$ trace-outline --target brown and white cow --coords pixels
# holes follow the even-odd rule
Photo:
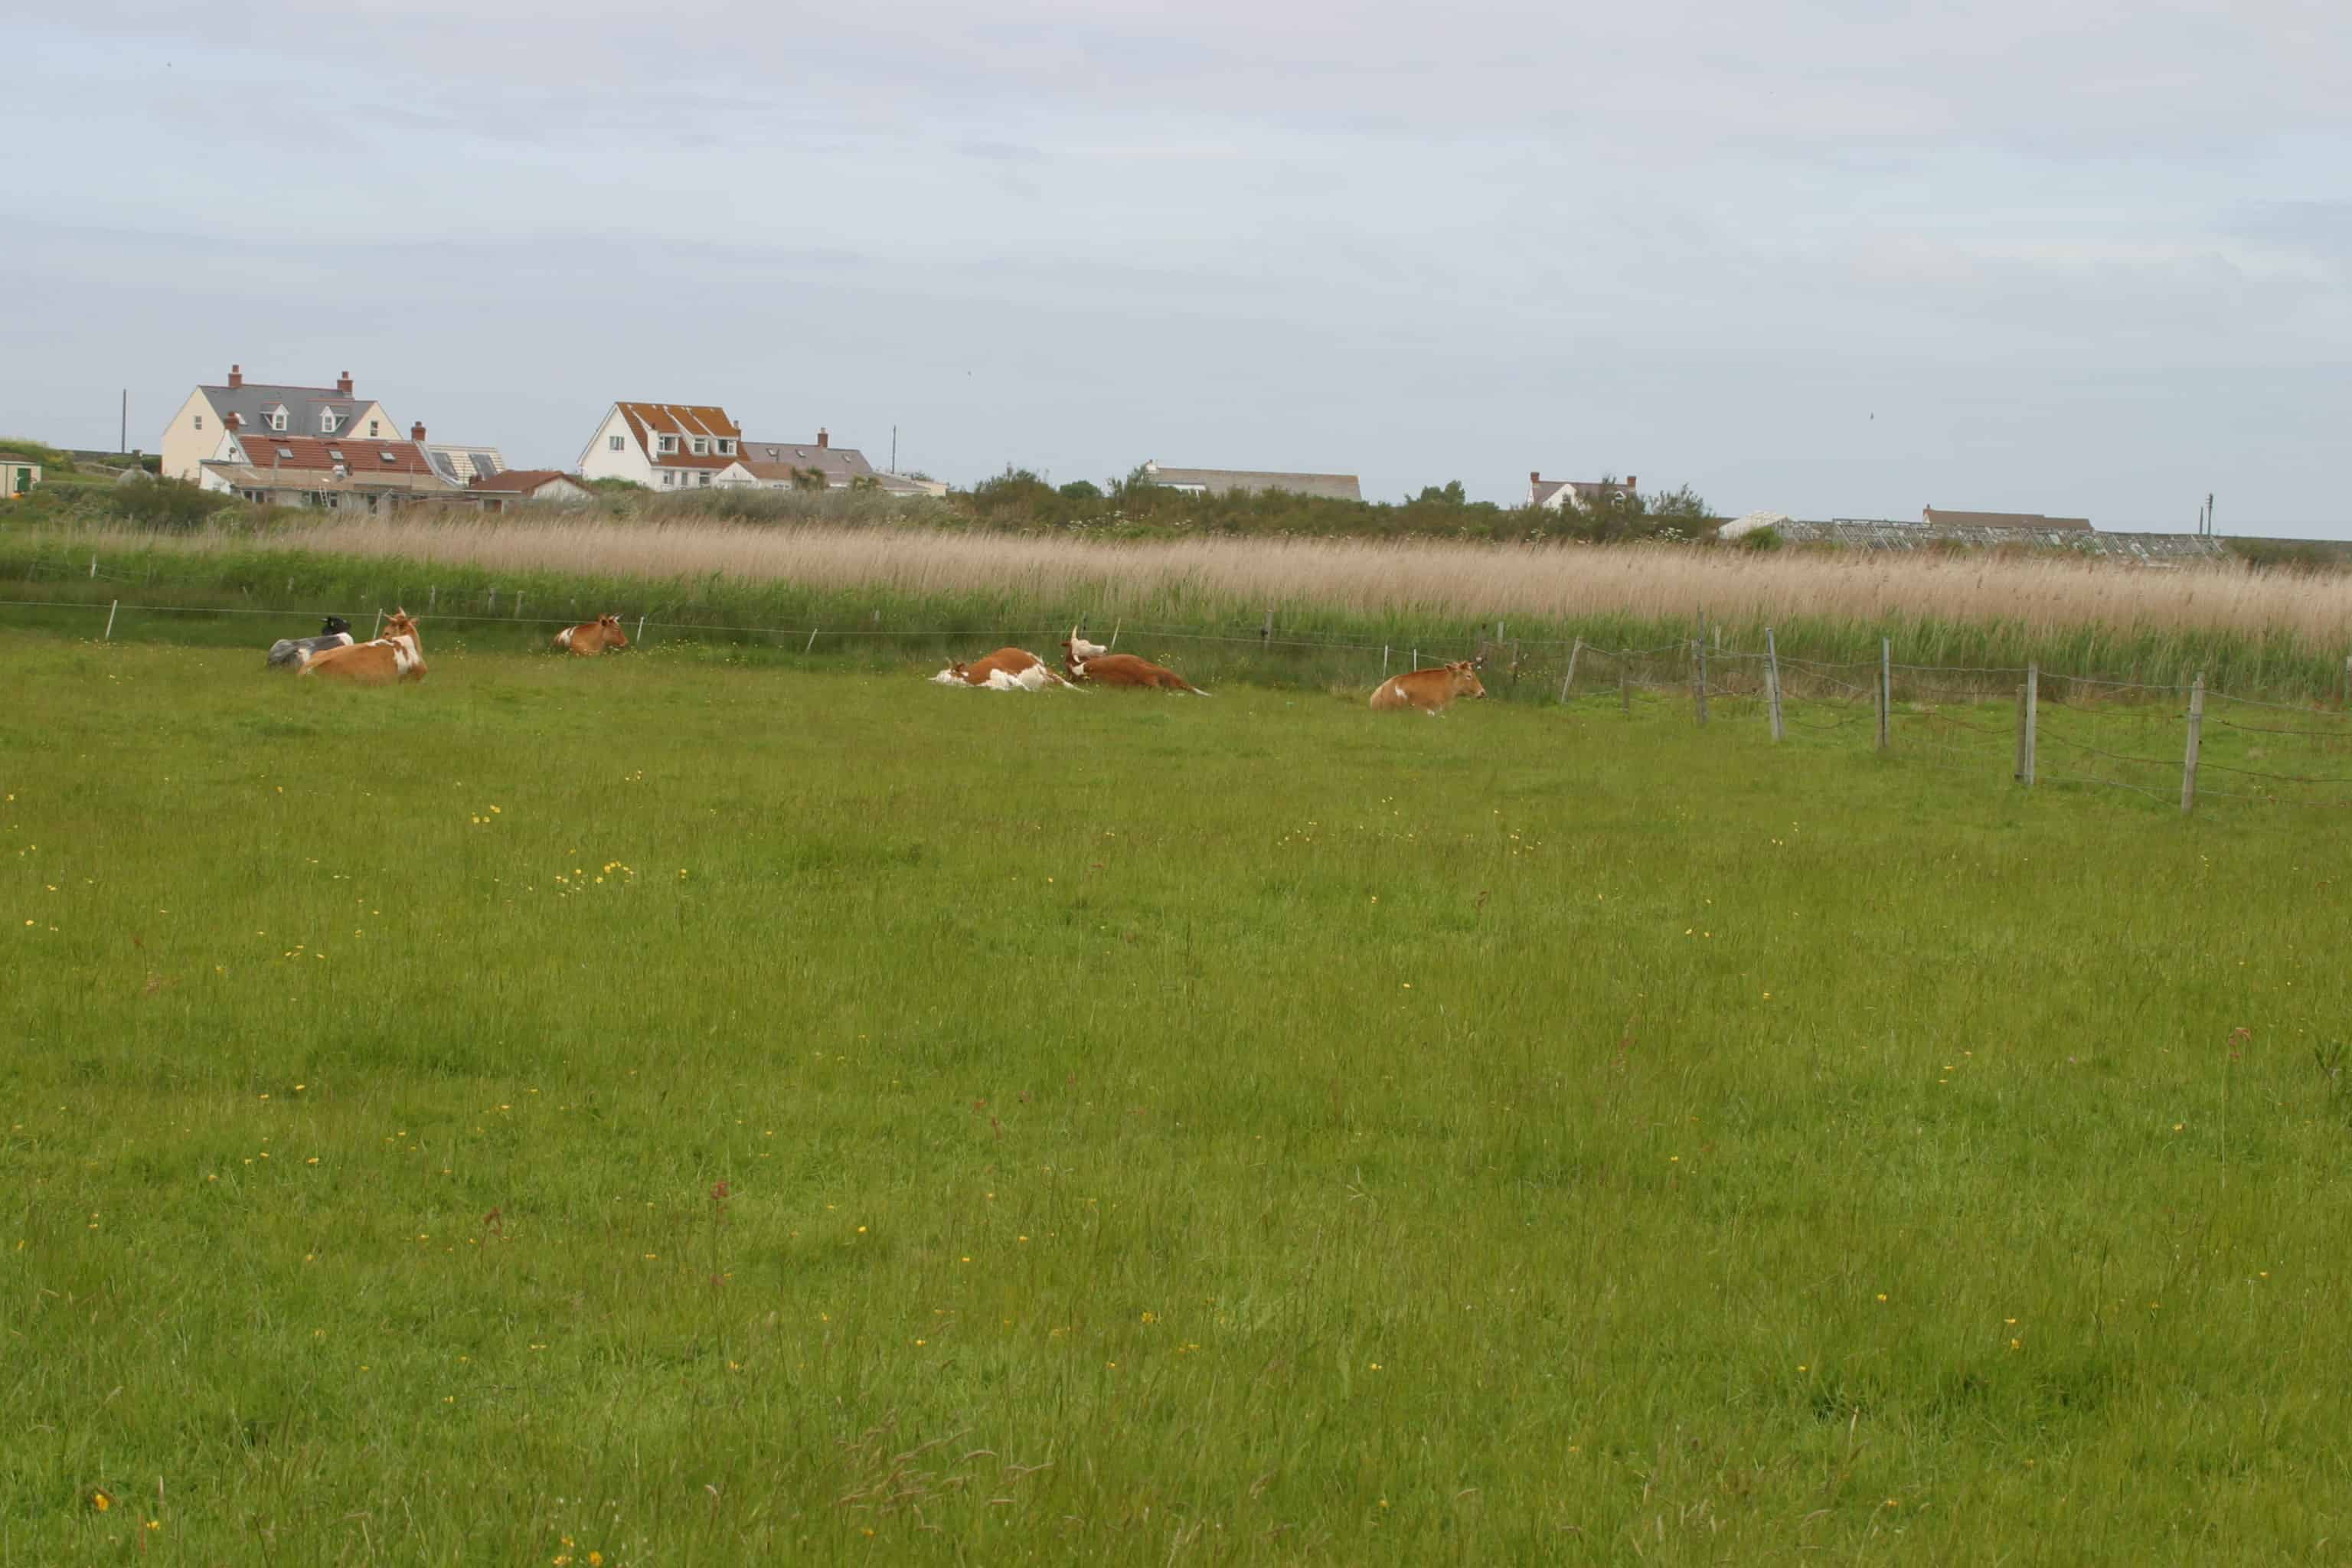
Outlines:
[[[1386,679],[1371,695],[1369,705],[1375,710],[1419,710],[1435,718],[1458,697],[1484,699],[1486,694],[1476,672],[1485,662],[1482,658],[1403,673]]]
[[[1066,668],[1072,680],[1105,686],[1173,690],[1205,696],[1212,695],[1198,689],[1174,671],[1130,654],[1104,653],[1082,658],[1073,653],[1066,658]]]
[[[1007,647],[976,661],[954,663],[929,679],[936,684],[978,687],[996,690],[1041,690],[1053,684],[1070,685],[1035,656],[1019,648]]]
[[[397,609],[386,619],[377,637],[370,642],[320,651],[299,672],[303,678],[318,677],[362,685],[382,685],[422,679],[428,670],[422,656],[417,624],[404,609]]]
[[[593,622],[567,627],[555,635],[553,647],[580,657],[593,657],[604,652],[623,650],[630,646],[617,616],[604,615]]]

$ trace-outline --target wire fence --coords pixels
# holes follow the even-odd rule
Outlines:
[[[2201,805],[2352,806],[2352,714],[2343,703],[2295,702],[2206,689],[2201,676],[2171,685],[2026,667],[1960,666],[1897,661],[1888,641],[1876,660],[1837,662],[1780,654],[1767,627],[1763,647],[1724,646],[1719,629],[1647,647],[1612,647],[1578,638],[1508,639],[1501,624],[1418,645],[1276,633],[1271,614],[1256,629],[1116,622],[1086,632],[1113,647],[1179,663],[1196,681],[1223,679],[1370,689],[1387,676],[1460,658],[1479,658],[1488,696],[1627,719],[1681,711],[1695,724],[1765,734],[1775,744],[1871,750],[1890,760],[2016,785],[2120,793],[2189,811]],[[878,611],[861,622],[752,626],[647,611],[623,625],[639,645],[675,640],[904,665],[919,658],[973,658],[999,639],[1052,656],[1069,626],[886,626]],[[142,570],[113,574],[94,558],[72,570],[49,562],[28,578],[76,590],[55,597],[0,599],[0,609],[49,622],[103,617],[96,637],[177,635],[189,623],[275,626],[208,640],[266,641],[311,631],[303,615],[275,607],[161,603],[100,595],[155,581]],[[470,590],[463,599],[428,584],[416,595],[433,624],[468,628],[482,647],[545,646],[555,629],[593,617],[595,606],[530,600],[529,591]],[[358,635],[373,636],[371,616],[345,612]]]

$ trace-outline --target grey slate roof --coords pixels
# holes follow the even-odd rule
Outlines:
[[[319,420],[321,408],[335,409],[342,423],[334,434],[364,436],[364,431],[353,432],[348,423],[378,400],[371,397],[345,396],[335,389],[247,383],[240,386],[207,385],[199,388],[224,418],[232,412],[237,415],[245,433],[268,432],[267,411],[282,404],[288,411],[289,422],[285,434],[316,437],[320,434]],[[400,433],[388,426],[376,438],[395,439]]]
[[[819,447],[814,441],[774,441],[744,437],[740,444],[739,457],[756,476],[763,479],[789,477],[782,473],[762,473],[762,468],[793,469],[814,469],[824,474],[831,488],[846,487],[852,480],[876,472],[859,449],[833,446]]]
[[[1162,467],[1152,461],[1145,466],[1146,481],[1169,488],[1197,489],[1213,494],[1252,494],[1278,489],[1293,494],[1347,500],[1362,500],[1358,476],[1346,474],[1238,470]]]

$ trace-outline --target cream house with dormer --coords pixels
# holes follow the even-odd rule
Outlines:
[[[226,384],[197,386],[167,425],[161,448],[161,472],[167,478],[201,481],[205,462],[223,457],[232,413],[246,435],[268,434],[313,439],[389,440],[399,438],[399,428],[379,402],[356,397],[351,374],[345,371],[331,388],[247,383],[239,365],[232,365]]]

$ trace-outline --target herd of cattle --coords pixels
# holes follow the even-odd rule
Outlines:
[[[1028,651],[1009,646],[974,661],[953,663],[931,678],[934,683],[1002,691],[1040,691],[1055,686],[1073,690],[1090,686],[1165,690],[1209,696],[1172,669],[1085,639],[1076,628],[1063,642],[1063,668],[1058,672]],[[328,616],[318,637],[279,639],[268,649],[268,667],[360,685],[383,685],[423,679],[427,672],[415,620],[403,609],[394,609],[371,641],[357,642],[341,616]],[[1435,717],[1457,698],[1483,699],[1486,694],[1477,674],[1485,660],[1478,658],[1402,673],[1384,680],[1369,700],[1373,710],[1414,710]],[[608,615],[557,632],[552,647],[580,658],[625,649],[630,646],[617,616]]]

